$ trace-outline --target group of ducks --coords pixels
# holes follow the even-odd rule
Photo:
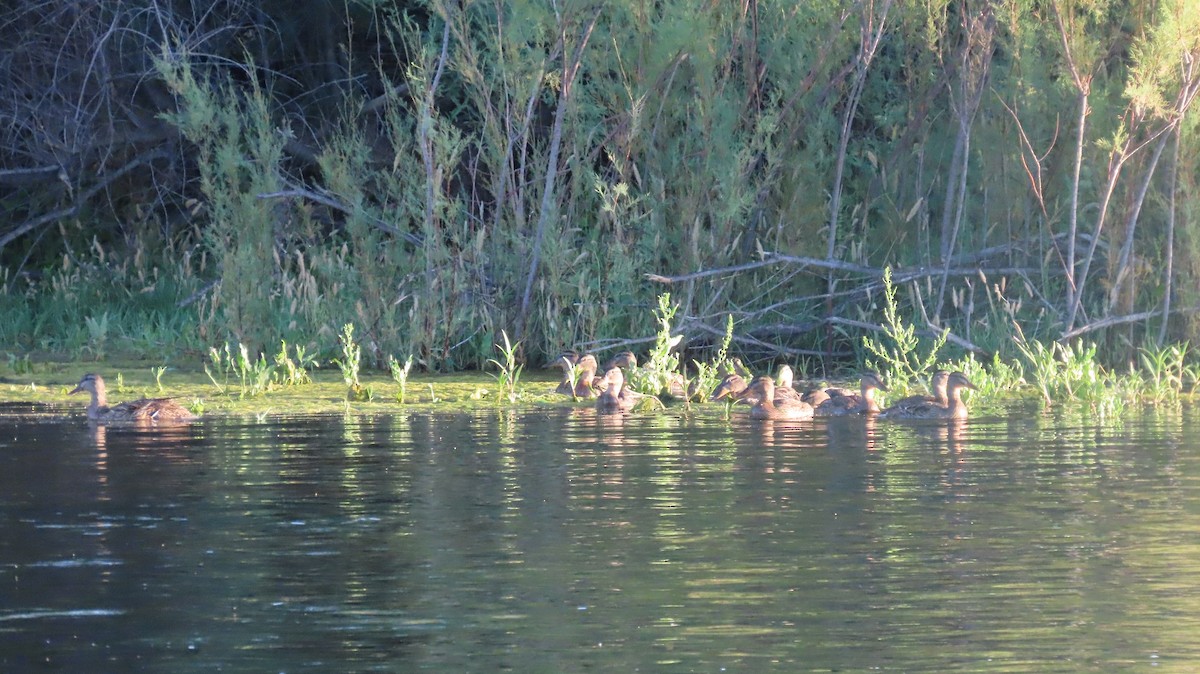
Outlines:
[[[887,385],[878,374],[870,372],[864,374],[858,391],[836,387],[821,388],[802,393],[792,387],[794,373],[786,363],[780,369],[777,380],[767,376],[752,377],[745,371],[727,373],[709,397],[714,400],[728,399],[751,405],[748,416],[759,419],[805,420],[816,416],[877,415],[881,418],[902,419],[966,419],[969,411],[961,398],[962,389],[977,389],[963,373],[938,370],[931,377],[931,395],[906,397],[885,408],[879,407],[875,391],[888,391]],[[636,357],[630,352],[622,352],[608,362],[599,376],[598,360],[592,354],[582,355],[570,351],[563,354],[556,363],[564,370],[564,378],[555,391],[578,398],[596,398],[596,409],[604,414],[632,410],[646,396],[628,389],[623,368],[636,368]],[[674,397],[691,397],[694,393],[678,373],[672,373],[666,391]]]
[[[858,391],[835,387],[817,389],[802,393],[792,387],[793,371],[788,365],[782,365],[777,380],[767,376],[752,377],[744,370],[727,373],[710,395],[713,400],[729,399],[751,405],[749,414],[752,418],[802,420],[818,416],[841,416],[857,414],[877,414],[882,418],[905,419],[965,419],[969,412],[961,397],[961,390],[976,388],[963,373],[938,370],[931,378],[932,395],[905,397],[882,410],[875,398],[876,391],[888,391],[881,376],[871,372],[864,374]],[[631,390],[626,384],[625,369],[637,369],[637,360],[632,352],[624,351],[605,364],[603,375],[598,375],[598,362],[594,355],[566,352],[557,361],[565,376],[555,391],[577,398],[595,399],[597,410],[604,413],[628,412],[649,396]],[[89,372],[70,393],[87,392],[92,396],[86,412],[90,421],[183,422],[198,418],[181,404],[170,398],[141,399],[108,407],[104,379]],[[669,373],[665,379],[664,392],[676,398],[691,398],[696,393],[679,373]]]

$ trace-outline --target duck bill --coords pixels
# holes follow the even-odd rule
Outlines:
[[[77,386],[70,391],[69,391],[68,395],[72,395],[77,393],[82,392],[85,390],[82,386],[83,385],[77,385]]]

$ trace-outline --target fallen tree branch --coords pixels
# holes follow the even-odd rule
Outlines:
[[[23,223],[4,235],[0,237],[0,250],[14,240],[39,227],[61,219],[75,215],[79,212],[80,206],[113,183],[133,170],[146,164],[154,159],[168,156],[166,150],[156,149],[137,157],[110,173],[104,174],[101,180],[80,193],[78,197],[71,206],[40,215]]]
[[[422,237],[403,230],[381,219],[362,211],[357,212],[352,208],[326,195],[307,189],[293,186],[291,189],[268,193],[261,193],[255,196],[260,199],[299,198],[307,199],[323,205],[348,215],[361,215],[370,221],[372,225],[381,230],[400,237],[413,244],[419,246],[423,245]]]
[[[1057,341],[1063,342],[1086,333],[1119,325],[1143,321],[1156,316],[1162,316],[1162,308],[1156,308],[1155,310],[1119,316],[1110,316],[1073,329],[1062,335]],[[1191,308],[1173,309],[1171,313],[1193,314],[1200,312],[1200,307],[1189,307]]]

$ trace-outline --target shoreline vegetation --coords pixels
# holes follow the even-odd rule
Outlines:
[[[324,365],[302,347],[282,343],[272,358],[239,344],[210,349],[207,361],[197,371],[133,362],[117,363],[37,362],[11,355],[0,369],[0,402],[63,402],[72,381],[83,367],[111,370],[113,398],[174,397],[196,414],[210,412],[235,414],[388,413],[410,408],[461,410],[542,405],[593,405],[592,401],[556,393],[553,385],[563,378],[548,376],[555,364],[529,378],[517,356],[520,347],[503,333],[489,372],[425,375],[410,380],[411,355],[402,367],[396,357],[389,357],[390,382],[381,372],[366,374],[361,367],[361,345],[354,340],[354,324],[345,324],[339,337],[340,355]],[[863,337],[867,369],[883,375],[895,400],[919,392],[936,369],[962,371],[974,384],[974,395],[986,398],[1037,395],[1046,409],[1060,404],[1086,407],[1103,419],[1119,415],[1130,405],[1173,405],[1192,395],[1200,382],[1200,364],[1188,363],[1188,345],[1141,349],[1140,366],[1122,374],[1106,369],[1097,361],[1095,345],[1076,349],[1055,344],[1021,343],[1021,360],[982,363],[971,353],[955,360],[938,359],[947,342],[945,333],[925,340],[898,315],[890,272],[884,274],[884,318],[879,338]],[[724,374],[743,367],[729,352],[734,340],[732,315],[714,360],[683,363],[674,349],[683,341],[671,324],[679,308],[663,293],[655,313],[660,328],[643,366],[628,368],[629,388],[650,398],[665,395],[681,374],[690,396],[678,402],[688,406],[706,403]],[[578,374],[569,362],[564,371],[573,388]],[[801,369],[801,379],[817,384],[814,374]],[[169,371],[174,382],[170,388],[162,381]],[[730,412],[732,404],[712,402]]]
[[[702,380],[729,357],[761,370],[786,363],[807,378],[843,378],[872,367],[914,391],[935,364],[952,364],[988,392],[1031,390],[1048,402],[1087,399],[1105,412],[1135,401],[1167,401],[1194,389],[1200,362],[1188,349],[1200,330],[1200,69],[1200,3],[1073,0],[998,3],[982,0],[708,3],[447,3],[425,0],[304,4],[151,2],[51,3],[17,0],[0,29],[0,77],[9,84],[0,130],[0,353],[11,375],[55,361],[196,366],[219,398],[258,399],[305,388],[304,378],[338,371],[351,399],[422,400],[431,373],[491,372],[490,395],[517,403],[523,367],[544,366],[566,350],[649,355],[639,386],[674,372]],[[661,342],[664,322],[679,345]]]

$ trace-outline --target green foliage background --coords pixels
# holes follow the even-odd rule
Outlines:
[[[38,68],[62,27],[41,3],[24,2],[0,31],[14,34],[6,55],[29,53],[20,82],[83,114],[69,142],[54,110],[41,111],[50,129],[9,132],[5,165],[62,168],[19,183],[9,174],[5,224],[0,224],[1,341],[11,351],[151,355],[196,352],[231,339],[265,351],[281,339],[333,352],[341,325],[354,322],[369,364],[410,353],[428,369],[482,367],[503,329],[543,363],[568,346],[596,347],[653,337],[655,296],[669,289],[682,308],[675,321],[694,349],[720,342],[727,313],[736,319],[734,349],[751,358],[859,359],[863,324],[879,323],[882,269],[893,267],[902,305],[917,325],[949,328],[957,343],[996,352],[1012,348],[1015,321],[1031,339],[1059,339],[1100,323],[1109,327],[1091,334],[1116,361],[1160,336],[1167,293],[1173,297],[1166,338],[1187,339],[1196,331],[1197,116],[1189,107],[1200,48],[1200,10],[1195,2],[1027,1],[652,3],[641,0],[474,3],[353,1],[343,3],[225,2],[213,11],[194,3],[109,2],[81,5],[75,24],[128,28],[121,41],[97,27],[93,44],[110,71]],[[648,278],[730,269],[665,285]],[[1080,77],[1084,73],[1088,114],[1080,125]]]

